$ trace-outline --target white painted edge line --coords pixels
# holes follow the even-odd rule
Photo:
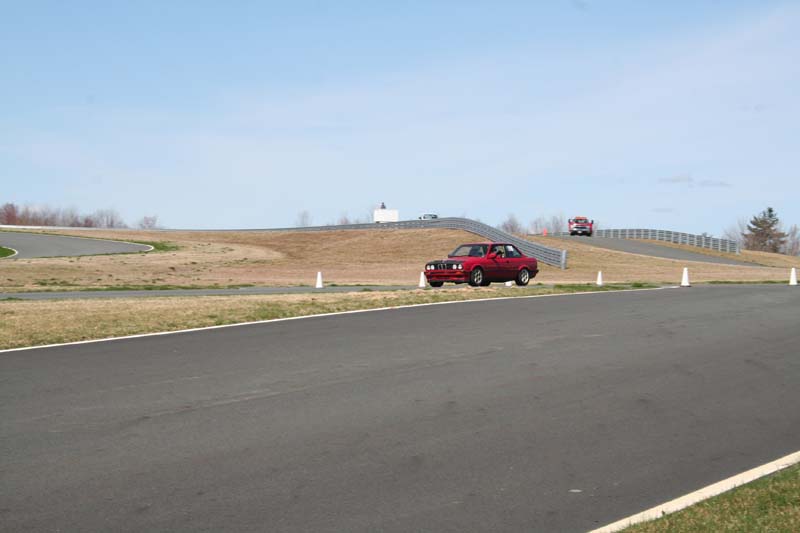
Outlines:
[[[552,297],[609,294],[632,292],[656,291],[675,288],[676,287],[659,287],[657,288],[612,290],[521,296],[514,296],[465,300],[458,300],[386,307],[306,315],[291,317],[202,327],[171,331],[148,333],[71,342],[15,348],[0,350],[0,354],[21,351],[41,349],[95,343],[177,334],[210,330],[290,321],[314,318],[319,318],[354,314],[443,305],[526,299]]]
[[[800,462],[800,450],[768,463],[751,469],[667,502],[589,532],[590,533],[613,533],[642,522],[653,520],[686,508],[692,505],[723,493],[742,485],[789,467]]]
[[[3,259],[8,259],[12,258],[16,255],[18,254],[18,250],[15,249],[8,246],[2,246],[2,247],[13,251],[14,253],[9,256],[4,257]]]

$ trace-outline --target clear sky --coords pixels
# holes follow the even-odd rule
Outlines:
[[[800,223],[800,3],[755,1],[620,2],[595,0],[326,2],[210,1],[0,1],[0,202],[75,207],[84,212],[113,206],[129,223],[153,213],[168,227],[276,227],[293,225],[299,211],[308,210],[315,224],[335,221],[343,213],[362,218],[381,200],[408,219],[425,212],[477,218],[496,225],[512,212],[523,222],[556,213],[589,215],[606,227],[649,227],[718,234],[736,221],[772,205],[786,223]]]

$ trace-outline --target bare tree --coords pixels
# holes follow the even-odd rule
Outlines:
[[[521,224],[515,215],[512,212],[500,225],[500,229],[508,233],[517,234],[524,232],[523,228]]]
[[[9,225],[18,225],[18,209],[16,205],[12,203],[5,203],[0,209],[0,224]]]
[[[307,210],[302,210],[304,211],[299,212],[296,219],[295,226],[298,227],[306,227],[311,226],[312,222],[311,215]]]
[[[567,230],[567,220],[563,213],[558,213],[560,214],[550,216],[548,231],[551,233],[558,233],[563,232]]]
[[[72,227],[81,226],[81,216],[76,208],[71,207],[61,210],[59,225],[63,226]]]
[[[540,216],[530,222],[529,227],[531,233],[536,234],[544,233],[545,229],[549,233],[558,233],[566,231],[566,219],[562,212],[555,215],[551,215],[550,217]]]
[[[793,224],[786,233],[786,240],[784,244],[783,253],[787,255],[794,256],[800,255],[800,228],[795,224]]]
[[[112,209],[99,209],[91,216],[95,223],[96,227],[107,228],[123,228],[127,227],[124,221],[121,217],[118,212]]]
[[[146,230],[158,228],[158,215],[153,215],[151,216],[145,216],[140,219],[137,225],[140,229],[146,229]]]
[[[747,231],[747,220],[744,218],[739,218],[736,223],[725,229],[723,233],[723,238],[736,242],[740,247],[744,247],[744,235]]]
[[[341,216],[339,218],[336,223],[338,225],[348,225],[352,223],[347,213],[343,212]]]

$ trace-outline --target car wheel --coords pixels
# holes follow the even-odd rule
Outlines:
[[[574,232],[570,232],[570,236],[574,236],[577,234]]]
[[[438,288],[443,286],[444,282],[440,281],[430,281],[429,283],[431,287]]]
[[[472,286],[481,286],[484,282],[484,272],[480,267],[476,267],[471,271],[469,279],[469,284]]]
[[[530,272],[526,268],[522,268],[518,273],[515,281],[518,286],[525,286],[529,284],[530,278]]]

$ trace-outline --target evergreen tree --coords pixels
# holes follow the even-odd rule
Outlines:
[[[752,218],[747,226],[747,232],[743,234],[746,249],[776,253],[780,253],[785,243],[786,238],[786,234],[780,230],[780,221],[774,209],[770,207]]]

